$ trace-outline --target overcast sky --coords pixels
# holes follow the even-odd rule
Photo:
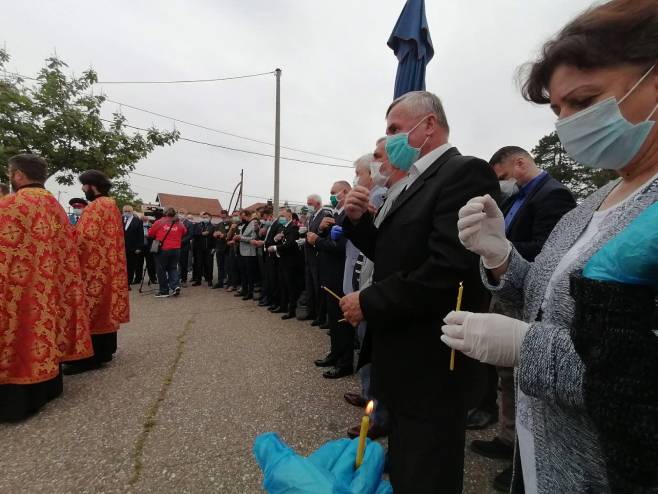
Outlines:
[[[77,73],[91,66],[98,72],[100,80],[159,80],[209,78],[266,72],[278,67],[282,68],[282,145],[352,160],[373,149],[375,140],[385,132],[384,112],[392,98],[397,61],[386,43],[405,0],[197,0],[175,1],[115,0],[111,2],[58,0],[54,2],[23,0],[4,4],[2,38],[12,58],[8,68],[27,75],[35,74],[54,50]],[[436,55],[427,67],[426,87],[442,98],[452,131],[450,140],[461,152],[487,159],[502,145],[519,145],[530,149],[553,128],[554,118],[549,109],[524,102],[515,84],[515,68],[535,55],[542,43],[591,2],[586,0],[426,0],[426,12]],[[203,84],[171,85],[107,85],[95,88],[112,99],[225,131],[269,142],[274,141],[274,75]],[[136,172],[230,192],[245,169],[245,205],[273,196],[273,159],[240,153],[180,141],[173,146],[159,149],[137,164]],[[320,193],[326,201],[331,184],[338,179],[353,179],[351,170],[281,160],[281,199],[303,203],[309,193]],[[210,192],[133,175],[132,186],[145,201],[152,201],[158,192],[217,197],[225,206],[230,194]],[[273,147],[177,124],[182,136],[272,154]],[[132,125],[172,129],[174,122],[123,107],[123,113]],[[282,149],[282,156],[346,165],[350,164]],[[52,192],[62,191],[62,203],[79,193],[79,187],[67,188],[48,183]],[[104,105],[108,114],[119,109],[117,104]]]

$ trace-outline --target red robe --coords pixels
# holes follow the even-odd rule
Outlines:
[[[85,208],[75,229],[78,251],[85,290],[86,300],[90,316],[90,330],[92,335],[117,332],[121,323],[129,322],[129,298],[123,224],[121,214],[114,200],[108,197],[98,197]]]
[[[15,194],[0,198],[0,384],[34,384],[52,379],[58,375],[60,362],[85,358],[93,354],[89,330],[89,321],[83,290],[79,261],[76,250],[73,231],[65,212],[50,192],[42,188],[29,187],[21,189]]]

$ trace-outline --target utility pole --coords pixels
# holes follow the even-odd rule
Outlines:
[[[243,206],[243,200],[242,202],[243,194],[243,185],[244,175],[244,171],[242,168],[241,173],[240,187],[239,198],[239,209],[242,210]]]
[[[274,170],[274,190],[273,203],[274,213],[276,216],[279,206],[279,197],[280,163],[280,87],[281,69],[277,68],[275,71],[276,83],[276,99],[275,122],[275,147]]]

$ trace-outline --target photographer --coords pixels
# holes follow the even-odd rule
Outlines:
[[[180,285],[180,275],[178,267],[181,247],[183,237],[187,232],[185,227],[176,215],[176,211],[172,208],[167,208],[164,217],[156,221],[148,232],[148,236],[156,241],[160,244],[156,257],[157,261],[158,279],[160,286],[160,292],[154,296],[158,298],[164,298],[169,297],[171,289],[173,296],[178,296],[181,290]]]

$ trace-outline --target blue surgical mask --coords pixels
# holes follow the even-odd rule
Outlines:
[[[202,222],[205,223],[209,223],[210,221],[210,219],[208,218],[202,218]]]
[[[337,196],[335,195],[330,195],[330,202],[333,208],[334,206],[334,208],[338,205],[339,201]]]
[[[555,125],[558,136],[566,151],[572,159],[586,167],[617,170],[624,168],[635,157],[646,140],[655,123],[649,120],[658,109],[657,104],[644,122],[633,124],[624,118],[620,110],[619,106],[644,80],[655,69],[655,63],[626,94],[617,102],[616,98],[610,97],[566,118],[557,121]]]
[[[281,225],[284,225],[288,223],[288,221],[286,217],[279,217],[279,219],[278,220]]]
[[[390,163],[395,167],[404,171],[408,171],[418,158],[423,147],[429,138],[428,136],[419,148],[412,147],[409,143],[409,135],[430,115],[426,115],[408,132],[400,133],[393,135],[387,137],[385,147]]]

